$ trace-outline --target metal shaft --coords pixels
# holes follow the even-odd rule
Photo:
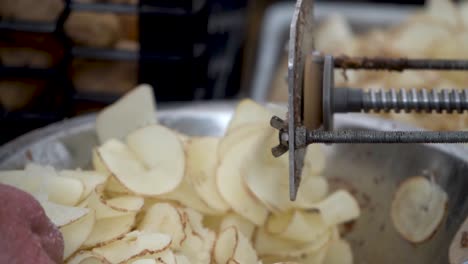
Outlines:
[[[339,56],[334,58],[334,65],[336,68],[351,69],[383,70],[397,71],[410,70],[468,70],[468,60],[445,60],[423,59],[392,58],[356,58],[344,56]]]
[[[334,99],[334,112],[358,112],[363,111],[368,112],[372,111],[377,112],[388,112],[392,110],[396,112],[404,111],[408,113],[413,111],[418,112],[424,112],[428,113],[435,112],[440,113],[444,112],[451,113],[455,112],[462,113],[468,109],[468,89],[460,90],[449,90],[445,89],[441,90],[429,90],[423,89],[419,90],[413,89],[403,89],[397,90],[395,89],[375,91],[377,90],[364,91],[359,89],[341,88],[336,88]]]
[[[442,132],[420,131],[364,131],[350,130],[328,131],[307,131],[306,138],[306,144],[319,143],[367,143],[372,143],[374,144],[379,143],[383,144],[388,143],[462,143],[467,142],[468,136],[468,132],[456,131],[458,132]]]

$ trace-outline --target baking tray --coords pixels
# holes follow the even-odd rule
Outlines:
[[[253,79],[250,88],[250,97],[259,102],[267,102],[272,82],[280,61],[280,58],[286,54],[286,47],[289,36],[290,25],[295,6],[293,2],[283,2],[272,5],[268,8],[263,19],[257,56],[255,64]],[[329,3],[325,2],[317,2],[314,8],[314,15],[316,23],[319,23],[332,14],[340,14],[348,21],[353,31],[357,33],[364,32],[374,28],[384,28],[399,24],[403,21],[411,14],[415,12],[418,8],[413,6],[384,4],[374,4],[338,2]]]
[[[369,145],[365,144],[355,145],[330,145],[326,149],[328,161],[324,174],[329,180],[332,186],[340,186],[348,189],[357,197],[362,209],[362,215],[346,236],[351,243],[355,256],[355,263],[447,263],[448,248],[452,238],[462,222],[468,215],[468,201],[467,197],[468,183],[468,151],[456,145]],[[91,160],[91,149],[97,145],[97,137],[94,131],[95,114],[68,120],[34,131],[11,142],[0,148],[0,169],[20,169],[28,162],[32,161],[43,164],[51,164],[59,168],[88,168]],[[398,184],[408,177],[422,174],[425,170],[433,173],[436,181],[449,195],[448,213],[435,236],[427,242],[419,245],[414,245],[405,241],[397,234],[390,221],[389,214],[391,201]],[[221,102],[217,103],[191,104],[168,106],[158,112],[161,123],[181,132],[191,135],[206,135],[219,136],[223,134],[237,102]],[[360,115],[349,114],[336,116],[336,125],[338,129],[343,128],[377,130],[408,130],[412,128],[394,122]]]

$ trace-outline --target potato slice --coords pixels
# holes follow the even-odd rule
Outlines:
[[[122,139],[133,131],[144,126],[156,124],[156,112],[155,99],[152,86],[143,84],[135,88],[113,104],[107,107],[98,114],[96,121],[96,131],[100,142],[104,143],[110,139]]]
[[[129,190],[124,186],[114,177],[109,177],[109,178],[106,184],[105,191],[108,193],[119,195],[132,194],[132,191]]]
[[[172,240],[171,248],[176,250],[180,248],[187,237],[185,228],[187,224],[188,219],[177,208],[170,204],[166,203],[156,203],[147,209],[146,213],[142,221],[138,226],[138,230],[150,232],[154,232],[166,234],[170,236]]]
[[[129,213],[136,213],[141,210],[144,204],[144,198],[136,196],[120,196],[110,199],[105,199],[103,193],[104,185],[98,185],[95,189],[90,195],[87,201],[87,207],[95,209],[96,215],[96,219],[111,218],[113,217],[125,215]]]
[[[66,259],[78,250],[86,240],[91,233],[93,229],[95,222],[95,214],[94,210],[89,210],[87,215],[72,223],[61,228],[60,228],[64,241],[64,259]]]
[[[102,174],[109,175],[111,175],[111,173],[104,163],[98,152],[98,148],[94,147],[92,151],[92,163],[94,170]]]
[[[270,121],[273,116],[268,109],[264,107],[250,99],[243,99],[237,106],[233,116],[230,121],[227,129],[227,133],[240,126],[245,124],[254,123],[270,127]]]
[[[49,201],[39,201],[45,212],[47,216],[56,226],[60,228],[67,225],[71,224],[76,221],[84,217],[89,213],[89,209],[85,208],[73,207],[60,205]]]
[[[203,217],[201,214],[190,208],[179,208],[179,211],[182,212],[187,220],[187,224],[185,227],[185,232],[187,236],[186,240],[182,242],[182,246],[180,252],[184,254],[191,262],[198,263],[212,263],[211,256],[212,250],[214,246],[216,236],[214,232],[208,229],[204,228],[202,223]]]
[[[90,248],[98,246],[102,246],[117,240],[122,237],[126,234],[130,232],[135,222],[136,213],[126,213],[128,214],[119,216],[99,219],[95,222],[92,232],[84,243],[82,247],[86,248]]]
[[[295,241],[307,243],[315,241],[321,237],[325,233],[329,232],[329,228],[324,222],[320,214],[318,213],[306,213],[298,211],[296,211],[278,215],[271,215],[267,221],[266,226],[267,231],[278,236]]]
[[[252,162],[254,150],[264,137],[264,133],[250,135],[242,140],[228,152],[224,159],[220,161],[220,164],[217,171],[217,180],[216,182],[221,195],[224,199],[232,208],[235,212],[257,225],[262,225],[265,221],[267,217],[268,211],[249,191],[243,180],[241,169],[250,167],[250,162]]]
[[[426,14],[432,18],[439,23],[449,27],[456,27],[461,21],[461,17],[459,16],[459,12],[457,12],[457,8],[455,4],[454,4],[452,0],[429,0],[425,2],[426,8]]]
[[[350,56],[353,55],[353,45],[354,36],[351,28],[348,22],[340,15],[335,14],[326,19],[322,25],[319,28],[317,32],[317,40],[316,44],[317,50],[327,53],[337,55],[345,54]],[[342,43],[347,43],[347,45],[342,45]]]
[[[289,192],[287,180],[288,174],[288,167],[284,166],[280,167],[273,166],[262,163],[253,163],[250,167],[241,168],[241,173],[243,177],[243,180],[251,193],[267,207],[272,212],[278,213],[287,211],[292,205],[289,199],[288,191]]]
[[[145,261],[154,261],[149,263],[166,264],[176,264],[177,262],[175,255],[171,250],[166,250],[159,253],[147,255],[143,257],[137,257],[130,260],[125,263],[141,263],[138,261],[144,261],[143,263],[145,263]]]
[[[254,242],[254,246],[259,256],[263,257],[267,256],[290,257],[294,258],[313,253],[323,249],[328,244],[331,239],[333,232],[333,228],[329,228],[327,232],[324,233],[314,241],[312,242],[305,243],[282,238],[276,235],[271,234],[263,227],[257,229]]]
[[[460,227],[453,239],[450,245],[449,250],[449,263],[452,264],[459,264],[468,259],[468,217],[467,217]]]
[[[339,239],[341,240],[335,240],[331,242],[326,254],[323,264],[352,264],[353,262],[353,256],[351,247],[347,241],[343,240]]]
[[[296,199],[293,203],[294,207],[300,209],[305,209],[313,207],[315,204],[325,198],[328,193],[329,188],[328,182],[324,177],[318,176],[307,176],[302,179],[298,192]]]
[[[98,151],[104,163],[112,173],[114,178],[127,189],[133,193],[144,196],[152,196],[161,195],[173,191],[183,181],[185,161],[184,152],[180,141],[167,129],[159,127],[150,127],[134,132],[128,137],[129,141],[133,147],[131,148],[116,140],[110,140],[99,148]],[[164,142],[160,147],[155,141]],[[148,147],[147,154],[142,148]],[[147,158],[146,161],[140,160],[143,156]],[[152,141],[152,143],[145,141],[145,139]],[[161,149],[167,150],[171,151],[161,151]]]
[[[448,199],[447,195],[442,188],[432,181],[420,176],[416,176],[405,180],[398,188],[393,199],[391,209],[391,217],[395,228],[400,235],[405,239],[413,243],[420,243],[429,239],[434,235],[441,223],[446,213]]]
[[[140,260],[136,260],[132,262],[130,263],[132,264],[155,264],[160,263],[162,262],[158,262],[154,259],[138,259]]]
[[[246,124],[240,125],[230,131],[222,138],[220,140],[217,151],[219,160],[222,160],[231,149],[236,146],[238,142],[248,137],[253,134],[258,133],[266,129],[267,126],[254,123],[248,123]]]
[[[82,251],[78,252],[74,255],[70,257],[66,263],[67,264],[111,264],[111,263],[107,261],[104,257],[94,252],[90,251]]]
[[[188,181],[192,184],[194,189],[201,198],[208,206],[221,213],[226,212],[230,207],[223,199],[219,193],[216,183],[216,168],[218,164],[218,156],[217,154],[219,142],[219,138],[192,138],[187,145],[186,151],[187,159],[187,175]]]
[[[82,200],[89,196],[94,189],[99,185],[103,184],[106,181],[109,174],[105,174],[94,171],[69,170],[59,171],[59,176],[67,178],[71,178],[79,180],[83,183],[84,188],[83,193],[81,199]]]
[[[69,206],[74,206],[79,202],[82,196],[84,189],[83,183],[80,180],[62,177],[59,177],[55,170],[51,167],[45,167],[29,163],[24,171],[19,170],[15,171],[0,171],[0,183],[16,187],[17,188],[29,193],[34,196],[46,196],[49,201],[59,204]]]
[[[221,213],[216,210],[212,208],[203,200],[201,198],[192,186],[189,180],[186,175],[183,180],[181,184],[173,191],[167,194],[162,195],[157,197],[163,200],[168,200],[175,201],[183,205],[194,209],[202,213],[209,215],[215,215]]]
[[[184,255],[178,254],[175,255],[176,259],[176,263],[179,264],[191,264],[190,260]]]
[[[92,251],[105,257],[107,261],[117,264],[118,263],[125,263],[131,260],[147,256],[151,256],[168,250],[171,243],[171,239],[170,236],[163,234],[134,231],[134,232],[129,233],[124,237],[118,240],[104,246],[95,248]]]
[[[242,233],[246,238],[250,240],[252,237],[255,229],[255,225],[251,222],[239,215],[234,213],[230,213],[226,215],[225,215],[220,225],[219,229],[220,231],[224,230],[229,227],[232,226],[236,227],[238,231]]]
[[[347,191],[343,190],[338,190],[323,200],[312,207],[312,212],[318,210],[325,224],[330,227],[347,222],[353,220],[357,219],[360,215],[360,208],[358,203],[354,197]]]
[[[248,264],[250,263],[255,264],[258,260],[257,254],[247,238],[234,226],[231,226],[221,231],[216,241],[214,251],[214,258],[217,263],[244,263]]]

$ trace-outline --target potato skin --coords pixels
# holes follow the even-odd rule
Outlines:
[[[37,200],[32,196],[25,192],[10,186],[0,184],[0,200],[2,203],[0,207],[0,263],[19,264],[33,263],[40,264],[48,264],[63,263],[63,258],[64,244],[62,235],[59,230],[48,218]]]

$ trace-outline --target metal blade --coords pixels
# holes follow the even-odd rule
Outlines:
[[[288,87],[289,99],[288,103],[289,107],[288,124],[289,158],[289,169],[290,199],[295,201],[300,182],[305,153],[305,144],[300,144],[306,142],[305,133],[296,133],[296,129],[303,125],[303,93],[304,71],[306,56],[314,51],[313,28],[313,0],[298,0],[297,2],[292,21],[290,31],[289,55],[288,62]]]

